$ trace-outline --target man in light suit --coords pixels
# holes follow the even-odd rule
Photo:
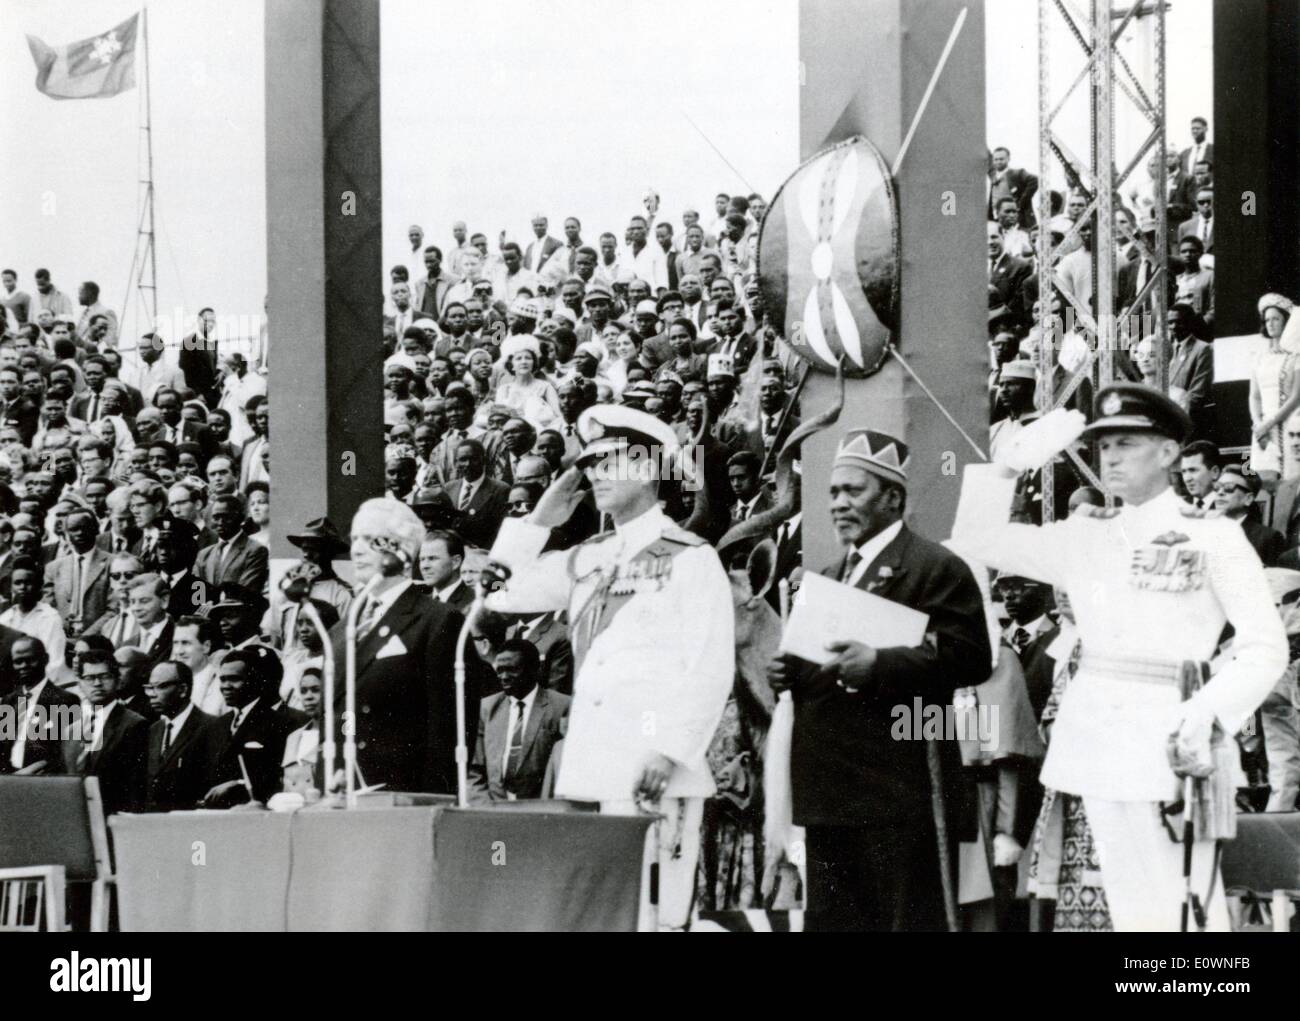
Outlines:
[[[491,546],[508,511],[509,486],[485,475],[486,458],[482,444],[478,440],[467,439],[460,442],[456,451],[456,464],[459,477],[446,487],[448,496],[461,515],[460,531],[468,544],[485,549]]]
[[[97,521],[89,510],[75,510],[64,519],[64,533],[72,548],[72,552],[53,561],[45,571],[45,597],[55,608],[67,624],[77,621],[77,630],[98,619],[108,610],[109,566],[112,555],[96,545]]]
[[[480,709],[475,751],[469,768],[470,800],[475,803],[539,798],[552,747],[563,737],[562,722],[569,712],[569,696],[540,687],[541,666],[538,649],[532,643],[519,639],[509,639],[496,651],[494,670],[503,690],[482,700]]]
[[[1194,197],[1196,214],[1181,223],[1178,229],[1178,239],[1180,243],[1185,237],[1197,237],[1201,242],[1205,253],[1213,253],[1214,246],[1213,188],[1199,188]]]
[[[105,816],[118,812],[138,811],[144,802],[149,721],[126,707],[119,699],[120,682],[118,665],[112,653],[101,649],[90,649],[80,657],[79,680],[89,708],[84,713],[83,747],[78,758],[79,775],[98,777]]]
[[[192,674],[184,663],[170,661],[155,665],[146,688],[151,705],[160,714],[149,730],[146,772],[145,811],[189,810],[196,807],[210,787],[209,778],[219,734],[216,728],[217,718],[198,708],[191,700]]]
[[[255,592],[262,592],[268,580],[269,568],[267,547],[249,537],[243,530],[245,516],[243,500],[234,494],[216,498],[212,505],[212,523],[218,538],[217,542],[200,550],[194,562],[193,573],[214,588],[228,582],[235,582]]]
[[[424,534],[424,525],[409,507],[387,497],[363,502],[351,524],[351,556],[358,599],[366,586],[379,576],[360,612],[356,656],[356,733],[359,771],[367,784],[384,784],[389,791],[455,792],[456,701],[453,672],[456,643],[462,624],[461,615],[413,586],[410,574]],[[486,690],[482,669],[471,650],[467,650],[467,743],[475,732],[477,707]],[[330,630],[336,662],[342,664],[347,656],[343,621]],[[342,682],[336,690],[336,718],[341,729],[345,692]],[[381,572],[394,564],[389,558],[396,558],[397,574],[388,575]]]
[[[548,220],[545,216],[538,214],[532,218],[532,227],[536,240],[527,246],[524,256],[524,267],[534,273],[538,273],[555,252],[562,248],[561,241],[547,234]]]
[[[955,740],[898,740],[896,706],[949,706],[955,688],[980,684],[991,672],[991,651],[981,592],[970,570],[958,556],[909,530],[902,520],[907,498],[908,449],[899,439],[874,430],[856,429],[842,437],[831,470],[829,511],[846,555],[824,574],[927,615],[927,635],[921,645],[874,648],[858,641],[837,641],[827,647],[833,658],[822,667],[786,653],[772,661],[767,675],[775,691],[792,691],[795,713],[791,768],[794,823],[805,827],[808,874],[806,927],[821,931],[941,930],[945,929],[944,870],[952,874],[952,862],[940,860],[934,802],[941,799],[950,850],[960,838],[962,788],[955,781],[960,759]],[[944,778],[940,790],[932,790],[935,766]]]
[[[1019,214],[1019,222],[1027,230],[1035,225],[1033,198],[1039,187],[1038,177],[1021,168],[1011,168],[1009,164],[1010,154],[1006,147],[997,147],[990,155],[987,219],[994,221],[998,204],[1004,197],[1015,200]]]

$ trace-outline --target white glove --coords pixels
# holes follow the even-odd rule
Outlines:
[[[1168,751],[1170,766],[1177,776],[1203,778],[1213,773],[1214,765],[1211,753],[1211,738],[1216,718],[1212,711],[1192,699],[1182,705],[1182,717],[1177,727],[1168,740]]]
[[[1058,408],[1020,430],[1000,451],[996,461],[1000,464],[1019,473],[1040,468],[1056,455],[1067,448],[1079,438],[1087,424],[1084,415],[1077,410]]]
[[[994,835],[993,846],[993,863],[995,867],[1002,867],[1013,866],[1018,863],[1023,852],[1021,845],[1009,835],[999,833]]]

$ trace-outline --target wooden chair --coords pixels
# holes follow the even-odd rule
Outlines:
[[[0,868],[0,932],[67,931],[65,898],[66,890],[66,871],[61,864],[20,868]]]
[[[1271,901],[1273,932],[1287,932],[1292,899],[1300,895],[1300,812],[1244,813],[1238,816],[1238,834],[1236,839],[1225,843],[1222,860],[1222,875],[1225,893],[1246,895]]]
[[[0,877],[13,869],[15,881],[27,881],[42,870],[58,869],[59,878],[50,877],[49,884],[58,883],[58,894],[55,898],[52,884],[44,886],[42,895],[47,912],[57,907],[59,917],[66,920],[65,884],[87,884],[90,889],[90,932],[108,931],[111,893],[114,880],[104,813],[97,778],[70,776],[0,776],[0,858]]]

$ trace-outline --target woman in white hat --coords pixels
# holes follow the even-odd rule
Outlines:
[[[535,337],[525,334],[517,334],[506,339],[501,348],[502,364],[506,370],[497,389],[496,402],[509,407],[540,431],[561,419],[561,413],[558,395],[552,383],[535,375],[541,359],[540,344]]]
[[[1259,475],[1265,488],[1271,492],[1281,477],[1293,475],[1300,466],[1289,462],[1282,440],[1282,424],[1300,405],[1300,330],[1288,327],[1294,304],[1281,294],[1269,293],[1259,298],[1258,307],[1262,335],[1269,341],[1267,349],[1260,352],[1253,366],[1250,379],[1249,404],[1252,422],[1251,469]]]

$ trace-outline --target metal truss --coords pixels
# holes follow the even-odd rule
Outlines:
[[[1165,92],[1165,1],[1139,2],[1121,11],[1114,8],[1111,0],[1089,0],[1086,15],[1073,0],[1039,0],[1039,233],[1037,247],[1039,293],[1038,408],[1044,414],[1066,404],[1086,378],[1097,388],[1117,379],[1116,352],[1135,344],[1149,331],[1157,337],[1158,385],[1167,387],[1169,344],[1165,321],[1168,271],[1164,155],[1166,147]],[[1155,245],[1148,246],[1138,230],[1134,242],[1153,268],[1144,286],[1125,308],[1115,309],[1118,256],[1114,218],[1123,185],[1139,167],[1145,175],[1146,156],[1153,151],[1161,158],[1158,186],[1154,190]],[[1076,244],[1081,224],[1093,222],[1092,300],[1074,294],[1056,269],[1057,258]],[[1055,248],[1048,225],[1051,219],[1051,181],[1058,166],[1072,186],[1086,197],[1088,206]],[[1152,18],[1152,80],[1143,82],[1121,50],[1121,36],[1137,18]],[[1115,103],[1117,90],[1150,127],[1133,154],[1116,152]],[[1074,331],[1086,341],[1088,357],[1056,385],[1057,353],[1072,312]],[[1086,81],[1090,100],[1088,136],[1068,138],[1061,111]],[[1056,519],[1053,464],[1044,466],[1041,490],[1043,522]],[[1063,26],[1080,50],[1077,64],[1071,46],[1065,54],[1052,54],[1051,39]],[[1094,487],[1103,488],[1093,470],[1072,449],[1068,455],[1079,473]],[[1055,100],[1050,89],[1053,71],[1071,75],[1069,87]],[[1063,297],[1061,313],[1054,318],[1052,291]],[[1142,314],[1151,317],[1143,331]]]

